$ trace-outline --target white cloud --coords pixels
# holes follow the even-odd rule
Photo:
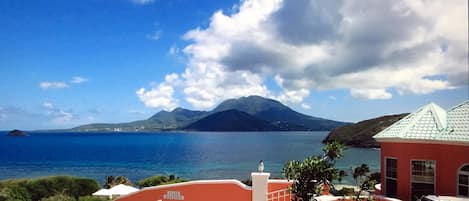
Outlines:
[[[309,104],[303,103],[302,102],[301,107],[307,110],[310,110],[311,108],[311,106]]]
[[[57,89],[66,88],[69,86],[64,82],[41,82],[39,85],[40,88],[45,89]]]
[[[426,94],[468,85],[467,49],[467,1],[457,0],[451,2],[435,0],[385,0],[381,1],[365,0],[246,0],[241,2],[235,11],[229,14],[218,11],[213,14],[207,27],[190,30],[183,37],[190,42],[182,51],[189,58],[185,71],[179,75],[181,81],[180,85],[186,100],[193,106],[200,109],[212,107],[223,99],[254,94],[278,98],[281,102],[300,103],[314,90],[348,89],[353,97],[363,99],[389,99],[394,96],[388,89],[395,89],[400,95],[413,94]],[[267,77],[273,77],[283,91],[271,92],[264,83]],[[174,86],[170,83],[163,82],[163,86]],[[441,77],[435,80],[427,77]]]
[[[54,105],[50,102],[45,102],[41,105],[45,108],[48,109],[54,109]]]
[[[78,76],[72,77],[72,80],[69,82],[75,84],[83,83],[88,81],[88,79]]]
[[[377,99],[388,99],[392,98],[392,94],[383,89],[351,89],[351,93],[352,97],[363,99],[372,99],[370,100]]]
[[[328,96],[328,99],[336,101],[334,100],[336,100],[338,99],[334,96]]]
[[[149,4],[154,2],[156,0],[129,0],[132,2],[136,4],[143,5]]]
[[[75,114],[74,114],[70,111],[66,111],[62,109],[56,107],[53,103],[49,102],[44,102],[42,105],[43,107],[46,111],[46,116],[50,118],[52,123],[56,125],[67,125],[73,121],[71,120],[75,120],[76,118]]]
[[[174,90],[173,86],[179,82],[179,76],[176,74],[170,74],[165,77],[165,81],[159,84],[154,84],[150,90],[146,90],[145,88],[141,88],[135,92],[140,100],[144,103],[146,107],[155,108],[161,108],[170,111],[178,106],[178,100],[174,96]]]

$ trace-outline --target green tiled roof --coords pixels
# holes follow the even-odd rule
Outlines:
[[[465,102],[454,107],[447,111],[435,104],[431,103],[422,107],[375,135],[374,137],[377,141],[396,140],[403,140],[436,141],[465,143],[469,143],[469,101],[465,101]]]

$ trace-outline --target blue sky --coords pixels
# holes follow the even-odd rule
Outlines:
[[[91,122],[123,122],[144,119],[163,109],[170,110],[176,107],[204,110],[209,110],[225,99],[255,94],[277,99],[302,113],[343,121],[358,121],[386,114],[410,112],[429,102],[448,108],[468,99],[467,32],[467,1],[456,1],[449,3],[438,1],[384,1],[378,4],[349,1],[286,0],[282,1],[260,0],[233,1],[139,0],[24,1],[20,0],[2,0],[0,4],[0,75],[0,129],[29,129],[68,128]],[[388,9],[394,4],[401,6],[393,10]],[[391,26],[375,27],[384,24],[395,24]],[[439,8],[451,12],[437,12]]]

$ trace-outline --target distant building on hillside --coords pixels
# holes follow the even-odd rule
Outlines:
[[[431,103],[422,107],[375,135],[374,137],[381,145],[381,193],[389,197],[398,198],[404,200],[415,200],[423,195],[439,195],[463,197],[469,198],[469,100],[452,108],[447,111],[435,104]]]

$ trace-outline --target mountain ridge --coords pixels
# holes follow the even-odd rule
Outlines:
[[[345,125],[334,129],[327,135],[323,141],[323,143],[326,143],[334,141],[338,141],[343,143],[349,146],[367,148],[379,148],[380,144],[373,138],[373,136],[391,125],[409,114],[410,113],[401,113],[403,114],[386,115],[378,117],[365,120],[352,124]]]
[[[171,111],[167,111],[163,110],[153,115],[147,119],[125,123],[109,124],[88,124],[69,129],[71,131],[153,131],[176,130],[204,130],[219,131],[213,129],[213,125],[206,122],[208,117],[212,123],[223,124],[232,124],[242,126],[238,128],[231,125],[219,125],[222,131],[250,131],[254,130],[291,131],[320,131],[331,130],[336,127],[348,124],[349,123],[330,120],[311,116],[300,113],[277,101],[259,96],[248,96],[235,99],[229,99],[222,102],[211,111],[204,111],[190,110],[182,108],[177,108]],[[243,121],[255,121],[244,124]],[[204,122],[196,123],[203,120]]]

